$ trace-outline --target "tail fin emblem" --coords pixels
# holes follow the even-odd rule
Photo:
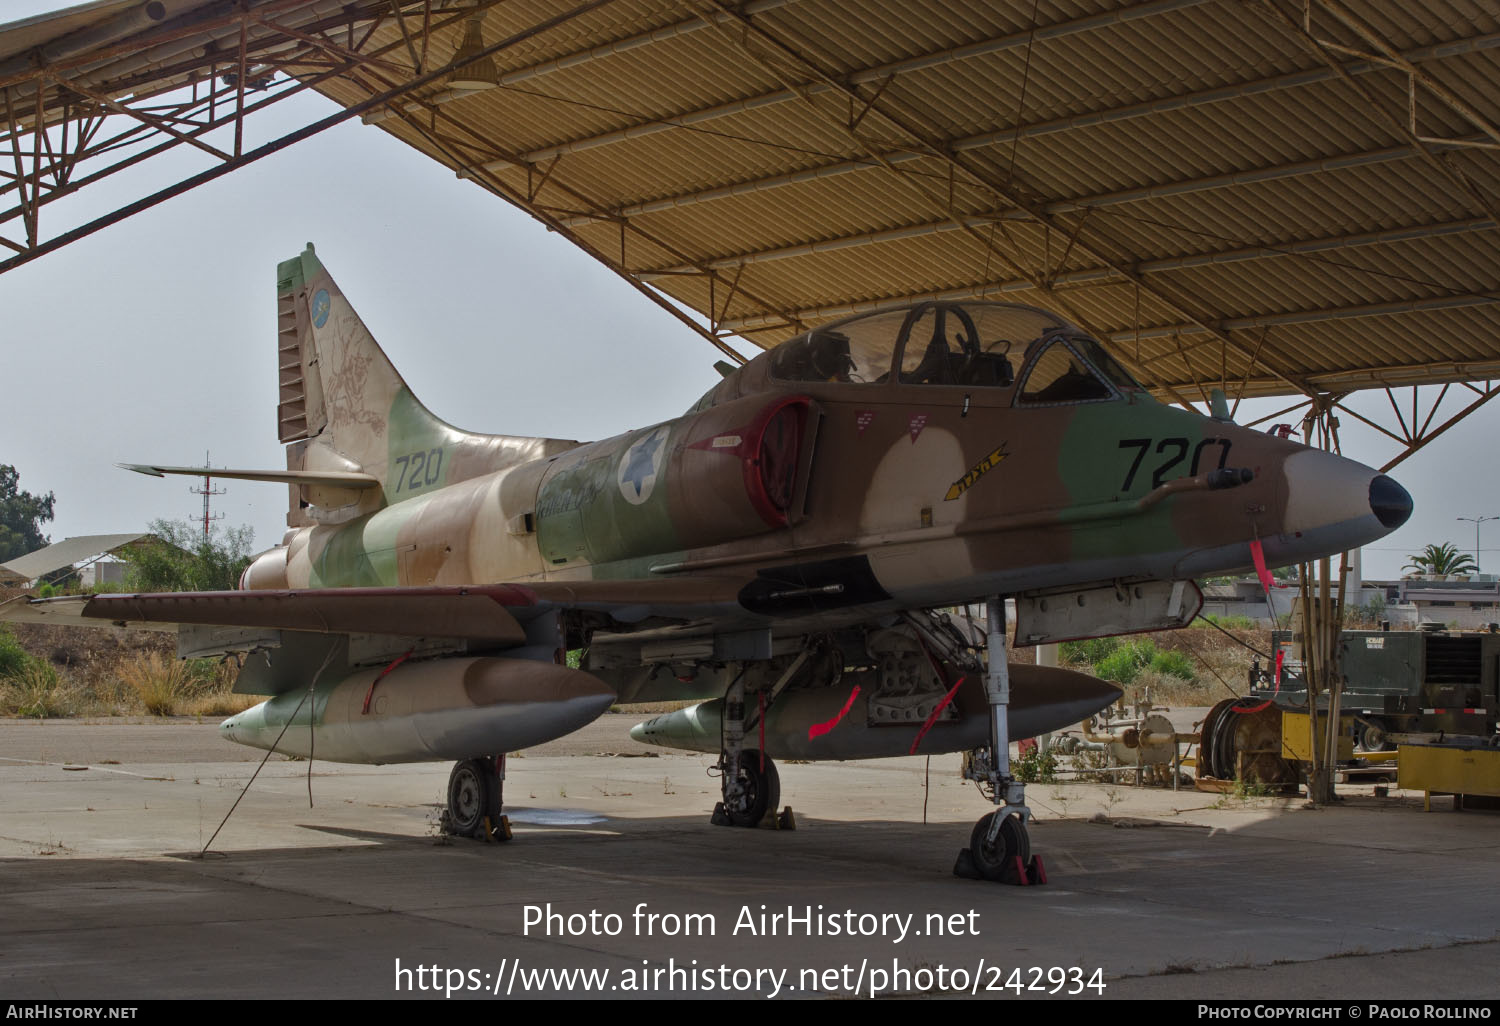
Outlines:
[[[326,323],[331,309],[331,300],[327,289],[320,289],[314,297],[312,305],[312,317],[315,327],[320,328]]]

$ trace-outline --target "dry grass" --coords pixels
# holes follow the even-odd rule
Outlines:
[[[175,715],[177,704],[187,695],[188,677],[185,664],[176,660],[168,660],[153,652],[138,655],[124,662],[119,669],[121,679],[148,713],[164,716]]]
[[[1269,628],[1227,628],[1228,635],[1203,623],[1187,628],[1155,635],[1159,647],[1181,650],[1193,661],[1198,677],[1196,685],[1174,688],[1172,682],[1163,682],[1160,700],[1181,705],[1210,705],[1223,699],[1246,693],[1249,687],[1249,673],[1255,656],[1251,648],[1264,652],[1270,652],[1272,634]]]
[[[97,717],[141,715],[217,717],[236,714],[262,701],[261,696],[239,695],[232,691],[239,670],[234,663],[209,660],[178,661],[170,634],[56,625],[12,624],[9,632],[22,651],[24,662],[0,679],[0,716]]]
[[[119,673],[121,665],[139,654],[153,652],[168,656],[175,654],[175,642],[171,636],[162,632],[42,624],[17,623],[9,625],[10,632],[33,659],[51,666],[63,680],[64,691],[71,697],[71,716],[114,716],[139,714],[142,710],[140,700],[123,682]]]
[[[226,688],[187,699],[178,706],[179,715],[203,717],[221,717],[234,715],[256,705],[265,700],[267,696],[234,693]]]
[[[80,698],[53,666],[41,661],[32,661],[0,683],[0,709],[8,715],[32,718],[64,717],[76,713]]]
[[[716,696],[707,696],[700,699],[677,700],[660,702],[632,703],[623,703],[612,705],[608,712],[614,714],[641,715],[660,714],[673,712],[692,706]]]
[[[120,679],[147,713],[163,716],[180,715],[225,715],[240,711],[256,703],[254,696],[235,695],[231,691],[237,671],[231,664],[200,660],[183,661],[155,652],[136,653],[121,663],[118,671]]]

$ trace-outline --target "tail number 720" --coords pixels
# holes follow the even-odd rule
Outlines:
[[[399,456],[395,460],[397,471],[394,475],[395,491],[398,492],[404,489],[410,491],[435,484],[440,480],[443,455],[443,449],[439,447],[426,451],[421,451]]]
[[[1186,437],[1169,437],[1154,443],[1154,453],[1165,458],[1152,471],[1151,484],[1152,489],[1162,486],[1169,473],[1185,461],[1191,446],[1191,461],[1185,476],[1196,476],[1200,470],[1200,464],[1205,448],[1214,445],[1219,446],[1217,467],[1221,469],[1225,467],[1231,444],[1229,439],[1214,437],[1205,438],[1193,445]],[[1138,449],[1121,486],[1121,491],[1129,491],[1147,456],[1153,449],[1153,438],[1122,439],[1118,444],[1121,449]]]

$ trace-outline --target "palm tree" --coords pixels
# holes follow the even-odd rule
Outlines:
[[[1472,556],[1466,553],[1460,553],[1452,543],[1444,543],[1440,545],[1427,544],[1422,553],[1412,555],[1405,568],[1429,575],[1436,576],[1466,574],[1477,572],[1478,567]]]

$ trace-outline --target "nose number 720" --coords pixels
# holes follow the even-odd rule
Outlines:
[[[1220,449],[1217,465],[1220,469],[1225,467],[1232,442],[1226,438],[1212,437],[1204,438],[1194,446],[1187,437],[1168,437],[1155,443],[1154,450],[1156,454],[1167,457],[1153,471],[1150,484],[1153,489],[1161,486],[1169,472],[1185,461],[1191,445],[1191,461],[1186,476],[1198,475],[1204,449],[1211,445],[1218,445]],[[1138,449],[1121,486],[1121,491],[1129,491],[1147,455],[1153,448],[1153,438],[1122,439],[1119,443],[1120,449]]]

